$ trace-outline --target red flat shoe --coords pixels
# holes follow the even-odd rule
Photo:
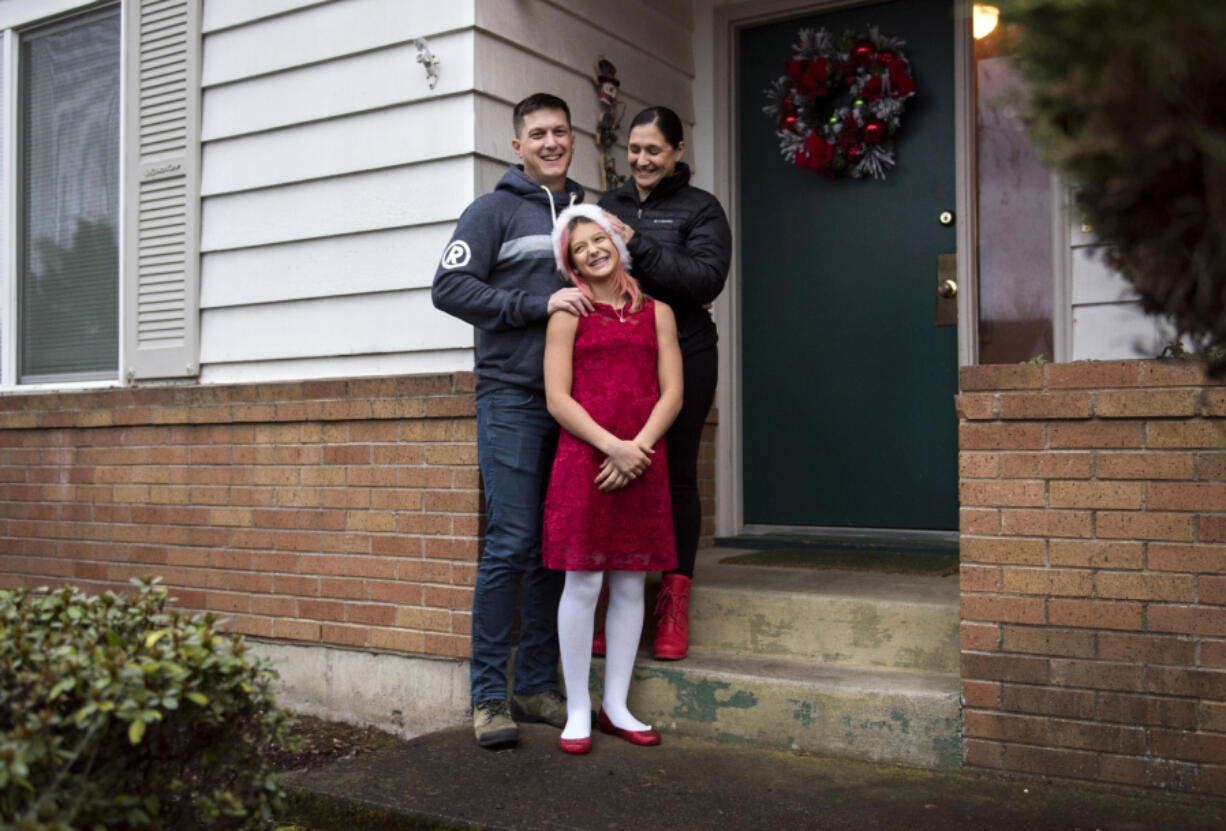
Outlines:
[[[601,732],[611,735],[618,736],[635,745],[644,746],[651,746],[661,744],[661,735],[652,727],[642,731],[632,731],[619,728],[612,724],[602,708],[598,714],[598,726]]]
[[[558,738],[559,748],[562,752],[575,755],[582,755],[587,753],[591,750],[592,743],[591,736],[575,739]]]

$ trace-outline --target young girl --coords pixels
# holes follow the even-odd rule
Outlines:
[[[605,571],[609,578],[604,696],[597,724],[602,731],[641,745],[659,744],[659,733],[631,716],[626,702],[635,656],[642,631],[645,572],[674,569],[676,558],[663,436],[681,407],[682,367],[673,314],[668,306],[644,296],[627,271],[631,257],[604,214],[594,205],[575,205],[560,214],[552,235],[557,268],[594,301],[595,310],[585,317],[554,313],[548,324],[544,362],[547,408],[563,428],[546,498],[543,538],[544,565],[567,572],[558,612],[558,634],[568,698],[568,719],[558,744],[565,753],[586,753],[591,747],[591,704],[588,685],[595,608]]]

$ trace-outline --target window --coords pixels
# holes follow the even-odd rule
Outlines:
[[[120,82],[121,25],[118,6],[20,32],[18,81],[17,174],[17,371],[19,383],[114,378],[118,375],[119,336]]]
[[[0,390],[38,384],[99,386],[198,376],[199,327],[200,117],[201,0],[45,0],[16,4],[0,0],[0,336]]]
[[[1003,26],[976,35],[974,47],[978,240],[979,363],[1013,363],[1041,356],[1050,361],[1058,357],[1055,350],[1053,277],[1061,264],[1056,261],[1053,231],[1061,217],[1057,215],[1057,185],[1029,137],[1021,116],[1023,80],[1010,61],[1012,30]]]

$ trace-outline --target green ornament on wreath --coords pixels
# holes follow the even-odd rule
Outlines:
[[[905,40],[881,35],[875,26],[862,35],[847,31],[837,40],[824,29],[801,29],[786,66],[788,74],[775,80],[766,93],[768,100],[762,111],[777,120],[781,156],[803,169],[811,169],[831,179],[840,177],[884,179],[886,170],[895,166],[894,137],[899,131],[906,102],[917,93],[909,62],[902,51]]]

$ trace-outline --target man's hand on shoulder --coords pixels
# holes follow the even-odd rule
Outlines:
[[[547,307],[549,314],[559,311],[563,311],[578,317],[585,316],[594,309],[592,302],[578,287],[569,287],[558,290],[550,296]]]

